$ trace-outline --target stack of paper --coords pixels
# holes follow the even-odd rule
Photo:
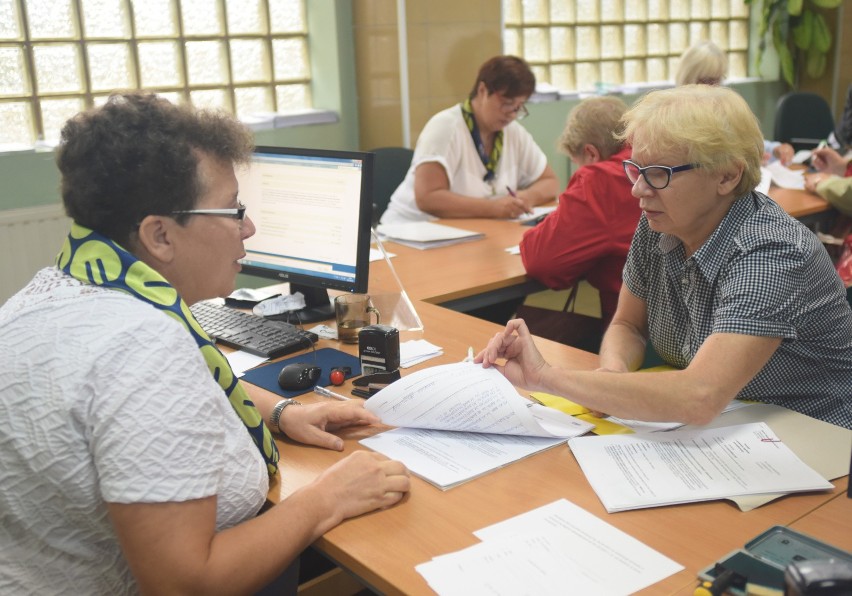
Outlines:
[[[384,239],[422,250],[452,245],[484,238],[484,234],[435,223],[431,222],[405,222],[394,224],[380,224],[377,228],[378,234]]]
[[[527,594],[546,595],[583,594],[630,594],[651,585],[683,569],[681,565],[566,500],[562,499],[485,528],[474,533],[482,542],[461,551],[437,557],[415,567],[433,589],[442,596],[476,594],[506,595]]]
[[[407,368],[423,362],[432,358],[443,355],[443,351],[441,347],[433,344],[425,340],[409,340],[400,344],[400,368]]]
[[[454,364],[431,367],[408,375],[375,394],[366,403],[366,408],[379,416],[383,424],[402,427],[361,440],[362,444],[391,458],[402,461],[412,473],[442,489],[446,489],[558,444],[588,431],[593,425],[524,399],[498,371],[468,362]]]
[[[743,495],[830,489],[834,486],[797,457],[764,422],[718,428],[572,438],[569,445],[590,484],[608,512],[612,512],[671,504],[711,500]]]

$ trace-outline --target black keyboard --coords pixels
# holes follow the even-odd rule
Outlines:
[[[289,323],[264,318],[219,304],[207,302],[200,302],[189,307],[193,315],[207,334],[221,344],[269,358],[276,358],[311,346],[319,339],[316,334],[299,328]]]

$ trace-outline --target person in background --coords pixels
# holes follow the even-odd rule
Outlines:
[[[463,102],[439,112],[427,122],[417,141],[411,165],[404,180],[393,194],[381,220],[383,224],[439,218],[515,218],[532,211],[533,206],[554,200],[558,192],[558,181],[544,154],[527,131],[516,121],[527,115],[526,102],[535,89],[535,77],[526,62],[515,56],[496,56],[485,62],[480,68],[468,98]]]
[[[805,189],[820,195],[846,216],[852,216],[852,159],[839,153],[835,149],[828,147],[823,147],[812,150],[811,165],[817,172],[805,174]]]
[[[395,504],[410,489],[405,466],[372,452],[357,451],[319,474],[316,479],[257,517],[268,496],[269,476],[277,473],[278,452],[271,433],[284,433],[292,440],[340,451],[344,444],[331,430],[376,422],[378,418],[354,403],[302,405],[263,393],[253,402],[227,362],[194,320],[188,306],[198,301],[231,293],[244,251],[243,243],[256,229],[238,198],[234,165],[248,162],[254,145],[250,131],[228,115],[174,105],[154,95],[139,92],[114,95],[104,104],[66,122],[57,151],[65,210],[74,222],[54,266],[39,271],[30,283],[0,308],[0,330],[6,339],[0,348],[0,505],[0,593],[253,593],[280,577],[284,593],[294,593],[299,552],[344,519]]]
[[[742,97],[723,86],[688,85],[649,93],[625,114],[623,138],[633,149],[624,167],[643,212],[628,255],[617,311],[604,337],[597,371],[562,370],[544,361],[523,320],[511,320],[474,360],[497,368],[517,387],[563,396],[590,409],[628,419],[704,424],[714,419],[735,397],[777,404],[846,428],[852,428],[852,315],[842,283],[827,252],[813,233],[769,198],[754,190],[759,182],[762,140],[758,122]],[[639,373],[648,338],[664,361],[677,370]]]
[[[630,148],[614,136],[628,107],[621,99],[606,96],[585,99],[570,112],[559,143],[560,149],[579,167],[560,196],[557,209],[536,226],[525,233],[520,244],[521,256],[528,275],[553,289],[568,289],[583,278],[599,291],[603,321],[608,324],[614,314],[621,285],[621,277],[628,250],[641,213],[638,203],[631,193],[632,186],[625,176],[622,161],[630,157]]]
[[[723,85],[728,72],[728,57],[713,41],[704,40],[698,42],[687,48],[681,56],[675,78],[677,86],[691,84]],[[763,160],[764,164],[777,159],[785,166],[790,164],[796,152],[791,144],[774,141],[764,140],[764,153]]]

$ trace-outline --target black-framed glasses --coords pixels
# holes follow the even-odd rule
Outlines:
[[[220,209],[198,209],[174,211],[170,215],[186,214],[187,215],[207,215],[226,216],[236,219],[241,222],[244,221],[246,214],[246,206],[240,202],[238,202],[238,208]]]
[[[658,165],[653,165],[642,167],[630,160],[623,160],[623,167],[627,177],[632,184],[635,184],[641,176],[650,187],[659,190],[664,189],[670,184],[672,174],[682,171],[685,171],[700,167],[700,164],[693,163],[673,167]]]
[[[505,114],[510,114],[514,113],[516,116],[516,120],[521,120],[530,115],[524,103],[514,108],[513,103],[507,103],[505,104],[501,104],[501,111]]]

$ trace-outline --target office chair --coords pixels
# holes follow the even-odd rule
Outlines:
[[[789,143],[797,150],[806,149],[812,149],[821,141],[826,139],[835,127],[833,115],[829,104],[820,96],[814,93],[806,92],[791,92],[782,96],[777,102],[774,127],[774,140]]]
[[[410,166],[413,154],[413,150],[403,147],[382,147],[371,150],[375,155],[374,159],[373,196],[373,225],[376,225],[389,204],[390,197],[399,185],[403,181]]]

